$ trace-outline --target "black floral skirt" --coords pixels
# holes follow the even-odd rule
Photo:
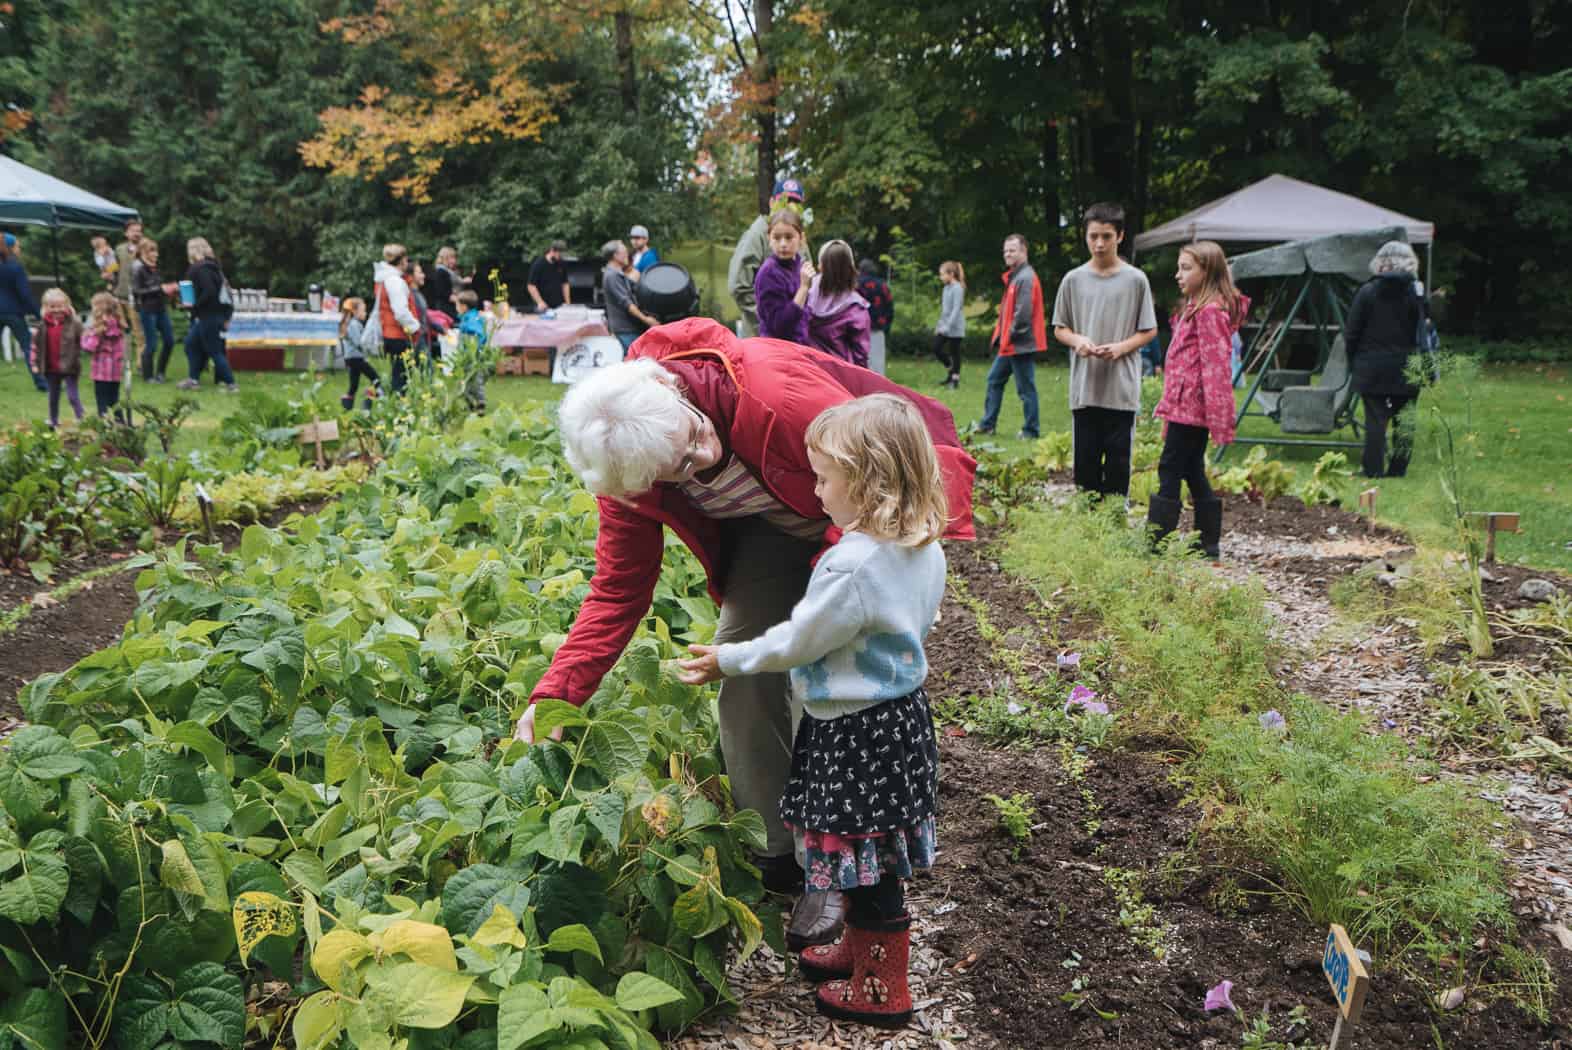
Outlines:
[[[823,721],[805,713],[797,730],[790,776],[779,809],[784,822],[794,828],[843,836],[868,836],[914,829],[936,817],[938,753],[933,722],[926,691],[920,688],[905,697],[880,703],[859,712]]]

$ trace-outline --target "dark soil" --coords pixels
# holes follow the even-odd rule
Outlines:
[[[1224,496],[1224,529],[1299,539],[1308,542],[1356,536],[1388,540],[1396,547],[1408,542],[1402,531],[1383,525],[1372,525],[1367,517],[1341,508],[1324,505],[1305,506],[1297,497],[1282,496],[1263,504],[1238,496]]]
[[[1056,747],[1009,749],[947,734],[942,739],[940,859],[926,890],[959,906],[941,916],[936,946],[954,961],[977,1000],[973,1043],[1022,1050],[1117,1046],[1137,1050],[1239,1045],[1243,1028],[1233,1014],[1204,1012],[1206,990],[1225,979],[1234,981],[1233,1002],[1252,1015],[1271,1010],[1276,1038],[1285,1038],[1280,1020],[1297,1004],[1309,1008],[1309,1030],[1293,1033],[1302,1044],[1325,1045],[1337,1014],[1319,964],[1326,931],[1272,905],[1268,896],[1230,896],[1220,872],[1186,852],[1200,815],[1170,782],[1171,765],[1162,755],[1093,751],[1083,782],[1076,783],[1059,764]],[[1572,956],[1539,931],[1529,930],[1529,942],[1550,960],[1559,980],[1549,1025],[1540,1025],[1515,1005],[1473,992],[1458,1010],[1440,1014],[1429,1005],[1432,993],[1378,958],[1363,1019],[1345,1034],[1345,1045],[1371,1050],[1437,1046],[1511,1050],[1572,1046]],[[951,601],[929,643],[930,689],[980,692],[1001,676],[969,611]],[[992,569],[986,551],[953,545],[949,562],[974,595],[986,599],[995,624],[1029,625],[1043,615],[1029,590]],[[1115,869],[1140,872],[1142,895],[1157,908],[1152,922],[1163,930],[1161,960],[1120,925],[1121,902],[1107,879]],[[1009,795],[1030,794],[1037,809],[1032,839],[1017,851],[985,794]],[[1181,858],[1181,875],[1165,879],[1159,869],[1169,855]],[[1084,1000],[1077,1009],[1062,999],[1079,977]]]
[[[85,573],[128,557],[126,549],[100,549],[71,554],[56,563],[49,583],[41,583],[26,570],[16,571],[0,568],[0,614],[32,600],[38,592],[46,592],[58,585]]]
[[[33,609],[11,632],[0,637],[0,724],[22,717],[17,698],[24,684],[43,674],[66,670],[83,657],[117,642],[136,609],[135,572],[117,572],[95,579],[57,605]],[[98,565],[125,558],[136,552],[133,546],[121,550],[99,552],[79,563],[63,564],[55,579],[55,587]],[[263,524],[275,525],[295,513],[308,515],[323,507],[327,500],[281,506],[263,515]],[[224,524],[215,528],[215,537],[228,549],[238,544],[245,525]],[[24,600],[49,589],[28,577]],[[0,574],[0,580],[17,580]]]

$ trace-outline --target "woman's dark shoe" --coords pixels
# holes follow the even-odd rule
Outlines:
[[[904,916],[897,919],[860,923],[849,931],[856,940],[852,975],[848,979],[827,981],[819,986],[816,996],[817,1010],[825,1016],[890,1029],[904,1028],[909,1022],[913,1013],[908,981],[910,942],[910,917]]]
[[[1154,551],[1158,549],[1165,538],[1178,528],[1182,507],[1181,501],[1165,498],[1155,494],[1150,497],[1147,520],[1151,546]]]
[[[1197,501],[1195,507],[1195,520],[1198,533],[1198,544],[1203,554],[1209,559],[1216,560],[1220,558],[1220,538],[1222,523],[1222,500],[1215,498]]]
[[[802,893],[793,909],[786,933],[786,945],[792,952],[801,952],[808,947],[829,944],[843,935],[849,903],[845,893],[835,890]]]

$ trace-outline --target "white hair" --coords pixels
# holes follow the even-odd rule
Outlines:
[[[1382,245],[1371,260],[1369,266],[1370,272],[1375,275],[1397,272],[1417,275],[1419,267],[1417,255],[1409,244],[1399,241],[1389,241]]]
[[[558,411],[559,430],[568,463],[590,491],[599,496],[620,497],[647,492],[660,474],[672,466],[676,449],[687,433],[688,417],[674,377],[653,360],[641,359],[614,365],[591,374],[574,385],[564,398]]]

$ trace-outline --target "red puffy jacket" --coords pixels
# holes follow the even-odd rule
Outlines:
[[[815,478],[807,457],[805,437],[808,425],[824,409],[856,397],[881,392],[903,395],[917,407],[935,440],[952,515],[946,538],[974,540],[971,499],[976,463],[961,445],[949,410],[940,402],[915,393],[875,373],[814,350],[779,340],[755,338],[740,341],[727,329],[708,318],[694,318],[650,329],[633,344],[628,357],[654,359],[679,378],[688,400],[712,420],[727,452],[742,460],[781,503],[807,518],[827,518],[814,492]],[[725,566],[719,563],[724,523],[700,515],[674,485],[661,484],[627,503],[600,498],[595,570],[588,599],[530,699],[551,697],[582,705],[620,656],[652,603],[664,551],[663,526],[668,526],[693,551],[707,572],[711,596],[723,602]]]

